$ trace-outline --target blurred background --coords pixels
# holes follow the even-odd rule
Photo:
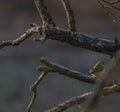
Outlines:
[[[50,40],[43,44],[38,43],[33,41],[34,38],[38,38],[40,35],[34,35],[28,39],[21,44],[17,47],[6,47],[0,50],[0,108],[0,112],[24,112],[27,105],[30,99],[31,95],[29,90],[29,86],[33,83],[40,74],[37,70],[37,66],[41,65],[40,61],[39,61],[42,56],[46,57],[55,62],[63,65],[74,70],[80,71],[86,74],[90,69],[97,61],[102,60],[107,64],[110,59],[110,57],[106,55],[98,53],[84,49],[75,47],[68,44]],[[75,16],[76,18],[77,30],[84,33],[101,38],[104,38],[112,40],[117,36],[119,40],[120,32],[120,12],[114,12],[116,19],[116,23],[113,23],[110,17],[109,18],[94,0],[77,0],[73,1],[71,0],[71,4],[74,10]],[[29,24],[34,22],[41,25],[41,21],[35,7],[33,0],[0,0],[0,41],[5,40],[10,40],[15,39],[23,33],[26,29],[30,27]],[[49,108],[74,96],[80,95],[84,93],[94,89],[95,86],[74,80],[64,76],[60,76],[59,74],[49,74],[39,85],[38,90],[38,94],[37,99],[33,108],[33,111],[35,112],[39,111],[40,112]],[[67,28],[67,21],[65,13],[62,4],[60,0],[45,0],[52,15],[58,27]],[[120,111],[120,105],[119,107],[120,99],[120,94],[114,94],[101,99],[100,102],[96,108],[96,112],[111,112]],[[79,110],[77,107],[67,110],[67,112],[78,112]]]

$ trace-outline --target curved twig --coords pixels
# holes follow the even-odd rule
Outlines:
[[[43,72],[37,79],[30,88],[30,89],[32,92],[32,96],[30,101],[26,109],[26,112],[30,112],[33,105],[36,99],[37,93],[37,87],[39,83],[43,80],[47,73],[48,72]]]
[[[74,13],[71,7],[69,0],[61,0],[63,4],[67,17],[68,23],[69,31],[75,32],[76,30],[76,25],[75,20]]]
[[[100,0],[105,3],[114,9],[120,11],[120,7],[113,6],[116,4],[120,2],[119,0],[111,2],[110,2],[106,0]]]
[[[66,43],[68,43],[72,45],[73,46],[81,47],[87,49],[102,53],[107,54],[113,56],[120,48],[120,43],[115,44],[117,43],[116,42],[105,39],[95,37],[91,36],[78,32],[69,32],[63,29],[61,29],[57,27],[48,27],[45,31],[45,33],[46,37],[44,38],[60,41]]]

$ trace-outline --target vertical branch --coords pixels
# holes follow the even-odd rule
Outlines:
[[[32,92],[33,93],[30,101],[26,109],[26,112],[30,112],[33,105],[36,99],[37,93],[37,85],[42,81],[45,76],[46,76],[47,72],[43,72],[33,84],[30,88],[30,89]]]
[[[69,30],[75,32],[76,30],[76,25],[75,20],[74,13],[71,7],[69,0],[61,0],[63,4],[67,17]]]
[[[120,68],[120,52],[118,52],[116,56],[112,59],[107,67],[105,72],[101,80],[98,84],[96,91],[93,95],[93,96],[88,105],[85,111],[86,112],[92,112],[93,107],[97,104],[96,103],[99,99],[99,95],[101,92],[105,85],[107,85],[111,84],[113,77],[115,74]]]
[[[43,23],[43,27],[44,26],[52,25],[53,27],[56,26],[56,25],[52,18],[51,14],[50,14],[46,5],[44,2],[44,0],[34,0],[36,7],[41,18]]]

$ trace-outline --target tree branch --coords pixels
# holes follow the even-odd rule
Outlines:
[[[33,26],[25,31],[25,33],[24,33],[19,37],[17,39],[13,40],[2,41],[0,44],[0,49],[1,49],[6,46],[18,46],[19,45],[28,38],[35,33],[40,33],[40,27],[37,25],[33,25]]]
[[[77,71],[72,70],[65,67],[61,65],[59,65],[55,63],[54,63],[47,59],[43,57],[42,56],[41,61],[42,63],[46,65],[44,66],[39,66],[38,69],[39,71],[44,72],[57,72],[62,75],[72,78],[77,80],[82,81],[93,84],[94,83],[96,82],[96,79],[90,75],[86,75]]]
[[[116,4],[120,2],[119,0],[110,2],[111,1],[104,0],[100,0],[105,3],[112,8],[116,10],[120,11],[120,7],[113,6]]]
[[[40,41],[44,42],[44,40],[50,39],[59,41],[71,44],[73,46],[75,46],[91,50],[105,54],[109,55],[114,56],[116,53],[120,48],[120,44],[118,40],[117,39],[117,43],[116,41],[112,41],[105,39],[95,37],[91,36],[78,32],[69,32],[63,29],[61,29],[57,27],[50,27],[50,26],[46,28],[45,29],[40,26],[36,25],[27,30],[26,31],[25,33],[16,39],[14,40],[2,41],[2,43],[0,45],[0,49],[1,49],[6,46],[17,46],[23,42],[25,40],[35,33],[44,34],[45,36],[45,37],[38,39],[34,39],[36,40],[42,42]]]
[[[76,30],[76,25],[75,20],[74,13],[71,7],[69,0],[61,0],[63,4],[67,17],[68,23],[69,31],[75,32]]]
[[[87,49],[102,53],[107,54],[113,56],[120,48],[120,44],[118,41],[116,44],[116,42],[105,39],[95,37],[91,36],[78,32],[69,32],[63,29],[61,29],[57,27],[47,27],[45,30],[44,34],[45,34],[44,40],[45,38],[45,40],[50,39],[60,41],[62,42],[71,44],[73,46],[81,47]]]
[[[48,10],[48,9],[45,3],[44,4],[44,0],[34,0],[36,7],[41,18],[43,23],[44,28],[45,27],[49,25],[53,26],[54,28],[56,26],[55,22],[54,22],[50,13]]]
[[[61,103],[54,107],[50,109],[45,111],[46,112],[62,112],[68,109],[68,108],[72,108],[70,107],[81,104],[87,100],[91,98],[89,97],[92,97],[95,92],[93,91],[91,92],[85,93],[82,95],[75,97],[72,98],[62,103]],[[117,85],[115,84],[109,87],[104,87],[100,94],[99,95],[99,96],[103,96],[101,97],[105,96],[115,93],[120,92],[120,85]]]
[[[43,80],[47,73],[48,72],[42,72],[42,73],[33,84],[30,88],[31,92],[32,92],[32,96],[30,101],[26,109],[26,112],[30,112],[33,105],[36,99],[37,93],[37,87],[39,83]]]
[[[107,85],[108,85],[112,82],[113,78],[113,77],[120,68],[120,50],[115,57],[111,60],[109,64],[106,68],[106,70],[103,76],[98,84],[96,91],[93,96],[88,105],[86,108],[85,112],[92,112],[92,110],[96,103],[99,99],[99,95],[106,84]]]

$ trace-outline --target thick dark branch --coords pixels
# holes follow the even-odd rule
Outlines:
[[[116,52],[117,51],[120,49],[120,44],[113,41],[112,41],[105,39],[94,37],[81,33],[77,32],[69,32],[63,29],[61,29],[57,27],[47,27],[49,28],[45,29],[45,34],[47,39],[50,39],[59,41],[63,42],[68,43],[74,46],[80,47],[91,50],[102,53],[110,55],[114,55]]]
[[[38,67],[38,70],[42,71],[43,73],[43,71],[50,72],[57,72],[62,75],[72,78],[77,80],[82,81],[89,83],[95,83],[96,82],[95,78],[89,75],[87,75],[80,73],[80,72],[69,69],[61,65],[59,65],[50,61],[47,59],[43,57],[42,59],[41,57],[41,62],[47,66],[43,67],[45,66],[41,67],[42,66]]]
[[[68,109],[69,108],[71,108],[73,106],[78,105],[84,102],[89,99],[90,99],[90,97],[95,93],[93,92],[89,92],[87,93],[83,93],[85,94],[75,97],[74,97],[60,104],[59,104],[56,106],[44,112],[62,112]],[[101,96],[105,96],[115,93],[120,92],[120,86],[118,85],[112,85],[114,86],[106,87],[104,88],[99,95]]]
[[[44,35],[46,36],[41,39],[38,40],[43,41],[45,40],[43,39],[47,40],[45,39],[50,39],[59,41],[71,44],[71,45],[87,49],[102,53],[107,54],[112,56],[120,49],[120,45],[118,41],[112,41],[105,39],[94,37],[81,33],[77,32],[70,32],[63,29],[61,29],[57,27],[50,27],[50,26],[44,29],[44,27],[42,30],[42,27],[36,25],[30,28],[31,29],[26,30],[26,32],[16,39],[14,40],[2,41],[2,43],[0,45],[0,49],[1,49],[6,46],[17,46],[23,42],[25,40],[35,33],[45,34]]]
[[[43,24],[44,27],[45,25],[45,27],[49,25],[54,26],[52,27],[56,26],[56,25],[52,18],[51,14],[50,14],[46,5],[44,2],[44,0],[34,0],[36,6],[39,14],[42,20]]]
[[[0,44],[0,49],[1,49],[6,46],[17,46],[23,42],[25,40],[30,37],[32,36],[30,35],[33,35],[35,33],[39,33],[40,31],[40,27],[36,25],[26,30],[25,33],[24,33],[19,37],[17,39],[13,40],[2,41]]]
[[[75,20],[74,13],[71,7],[69,0],[61,0],[63,4],[67,17],[68,23],[69,31],[74,31],[72,32],[76,31],[76,25]]]

